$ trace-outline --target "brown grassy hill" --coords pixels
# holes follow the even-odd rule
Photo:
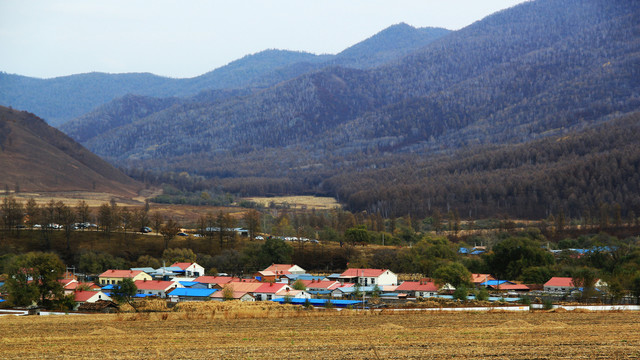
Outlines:
[[[55,128],[51,127],[43,120],[28,112],[23,112],[0,106],[0,185],[3,189],[7,186],[13,190],[18,186],[21,191],[86,191],[105,192],[128,197],[135,196],[142,186]]]

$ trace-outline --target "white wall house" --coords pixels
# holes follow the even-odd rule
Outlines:
[[[200,265],[196,263],[181,263],[177,262],[173,264],[172,263],[171,267],[177,267],[184,271],[184,277],[190,277],[197,278],[197,277],[205,275],[205,268]]]
[[[342,283],[349,282],[357,283],[363,286],[375,286],[396,285],[398,284],[397,275],[388,269],[348,269],[340,275],[340,280]]]

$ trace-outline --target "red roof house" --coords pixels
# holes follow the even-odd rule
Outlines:
[[[196,263],[177,262],[173,264],[172,263],[171,267],[177,267],[184,271],[185,276],[188,277],[198,277],[204,275],[205,272],[203,267]]]
[[[145,280],[143,279],[152,280],[151,276],[144,272],[139,270],[115,270],[111,269],[106,271],[99,275],[99,283],[102,285],[117,284],[121,282],[125,278],[130,278],[134,280]]]
[[[285,275],[290,274],[304,274],[307,272],[302,268],[294,264],[273,264],[271,265],[262,271],[270,271],[274,273]]]
[[[473,273],[475,274],[471,274],[471,280],[474,285],[479,285],[484,282],[492,280],[496,280],[494,277],[489,274],[477,274]]]
[[[104,300],[111,301],[111,298],[101,291],[78,291],[74,293],[74,301],[77,303],[84,303],[86,302],[91,303],[95,302],[99,300]]]
[[[396,292],[404,294],[408,294],[409,296],[420,297],[432,297],[437,295],[439,289],[434,282],[412,281],[405,281],[398,286],[395,290]]]
[[[182,288],[183,286],[177,281],[150,280],[136,280],[135,284],[138,290],[138,294],[148,296],[156,296],[161,298],[165,298],[168,292],[176,288]]]
[[[284,297],[284,295],[278,297],[278,293],[283,292],[291,291],[292,289],[288,284],[282,283],[264,283],[252,293],[257,300],[270,300],[279,297]]]

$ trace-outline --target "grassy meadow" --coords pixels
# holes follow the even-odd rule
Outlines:
[[[7,359],[88,358],[101,357],[111,359],[165,359],[170,358],[193,359],[229,358],[248,359],[282,358],[291,359],[320,359],[330,357],[336,359],[386,359],[393,358],[438,359],[462,358],[473,359],[640,359],[640,336],[637,325],[640,321],[640,312],[616,312],[507,313],[501,312],[477,313],[401,313],[341,311],[329,312],[294,310],[278,308],[246,310],[243,314],[219,308],[212,304],[210,308],[184,309],[180,311],[145,313],[125,313],[109,315],[18,317],[14,316],[0,316],[0,354]]]

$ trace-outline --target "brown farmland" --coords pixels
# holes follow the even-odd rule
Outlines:
[[[295,359],[334,358],[382,359],[399,358],[441,359],[460,358],[483,359],[640,359],[640,312],[498,313],[357,313],[350,311],[325,315],[298,310],[297,315],[265,318],[221,318],[189,313],[158,313],[78,316],[0,317],[0,352],[2,358],[13,359],[75,358],[79,359],[99,357],[113,359],[166,359],[170,358],[193,359],[232,358],[253,359],[278,358]]]

